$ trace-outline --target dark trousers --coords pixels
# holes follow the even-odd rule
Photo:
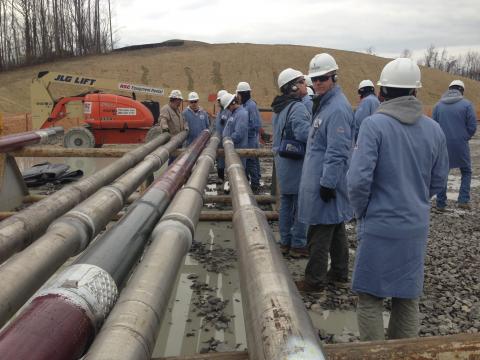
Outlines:
[[[349,257],[348,246],[344,222],[338,224],[326,224],[310,225],[307,234],[307,246],[309,250],[309,260],[305,270],[305,281],[312,286],[322,287],[327,285],[328,280],[335,280],[346,281],[348,278],[348,261]],[[328,257],[330,253],[331,263],[330,270],[328,270]]]

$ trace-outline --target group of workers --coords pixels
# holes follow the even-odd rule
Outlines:
[[[293,257],[309,257],[303,280],[295,282],[301,292],[322,293],[329,283],[343,288],[349,284],[349,248],[344,223],[356,218],[358,244],[356,252],[351,287],[358,294],[357,315],[361,341],[385,339],[383,316],[385,298],[391,298],[391,314],[386,337],[392,339],[418,336],[419,323],[419,298],[423,290],[425,253],[429,229],[431,198],[436,195],[436,210],[445,212],[448,173],[450,168],[460,168],[462,179],[457,203],[459,208],[470,209],[471,162],[468,142],[475,133],[477,121],[473,105],[463,97],[465,87],[462,81],[454,80],[433,110],[433,120],[423,114],[423,106],[416,96],[421,84],[421,73],[417,64],[409,58],[398,58],[388,63],[380,73],[378,97],[372,80],[363,80],[358,87],[360,102],[355,112],[338,84],[339,68],[332,55],[321,53],[310,60],[308,75],[291,68],[284,69],[278,76],[279,95],[272,102],[273,145],[275,168],[280,190],[280,251]],[[257,106],[251,98],[251,88],[247,82],[239,82],[235,95],[221,89],[216,96],[221,108],[216,117],[215,127],[218,132],[232,139],[236,148],[257,148],[261,122]],[[208,127],[208,121],[201,122],[206,113],[194,105],[199,101],[196,93],[189,93],[189,107],[182,113],[187,122],[182,126],[170,127],[169,119],[182,116],[176,104],[182,95],[177,89],[170,94],[170,103],[161,109],[161,126],[175,133],[187,127],[198,130]],[[253,191],[260,185],[260,169],[258,158],[246,158],[243,163]],[[217,163],[218,177],[224,181],[224,161],[220,158]]]
[[[431,198],[437,195],[436,208],[445,212],[448,173],[450,168],[460,168],[462,176],[458,208],[469,209],[471,168],[468,142],[475,133],[477,121],[472,104],[462,96],[466,86],[459,80],[454,80],[433,111],[433,120],[423,114],[422,103],[415,97],[421,85],[421,73],[417,64],[409,58],[398,58],[388,63],[382,70],[378,84],[381,88],[377,98],[372,80],[363,80],[359,85],[360,103],[355,112],[337,83],[339,66],[331,55],[324,53],[315,56],[310,62],[308,76],[292,68],[284,69],[277,78],[281,94],[272,102],[274,135],[273,148],[281,195],[280,222],[280,250],[285,254],[296,255],[309,254],[303,280],[295,282],[301,292],[322,293],[328,284],[341,287],[348,286],[349,250],[344,223],[356,218],[358,240],[351,287],[358,294],[357,317],[361,341],[385,339],[383,316],[385,298],[391,298],[391,314],[386,337],[393,339],[418,336],[419,323],[419,299],[423,288],[424,261],[429,228]],[[306,144],[303,158],[285,151],[285,144],[293,141]],[[314,96],[307,95],[310,83]]]
[[[251,97],[251,89],[248,83],[243,81],[238,83],[235,95],[229,93],[225,90],[220,90],[217,94],[217,101],[220,106],[215,122],[216,131],[221,135],[232,138],[235,148],[259,148],[259,132],[262,125],[259,111],[255,102]],[[189,106],[181,113],[180,108],[183,101],[181,90],[172,90],[169,96],[169,103],[163,106],[160,111],[160,125],[163,131],[167,131],[174,135],[184,130],[188,130],[187,146],[205,129],[210,129],[209,114],[199,106],[199,95],[195,92],[189,92],[188,97]],[[257,192],[260,187],[261,170],[258,157],[241,158],[253,192]],[[218,185],[222,184],[225,177],[224,173],[225,163],[223,158],[217,160]]]

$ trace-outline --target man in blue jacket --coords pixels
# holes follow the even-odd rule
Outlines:
[[[238,83],[236,91],[239,103],[248,111],[248,148],[259,148],[259,134],[261,126],[261,118],[256,104],[251,97],[251,88],[249,83],[243,81]],[[255,192],[259,191],[261,174],[259,157],[246,158],[246,168],[247,178],[249,179],[252,191]]]
[[[304,154],[300,155],[290,155],[279,152],[281,140],[294,140],[300,142],[305,149],[312,116],[301,99],[307,94],[307,86],[303,74],[298,70],[287,68],[280,73],[278,79],[278,86],[282,94],[275,97],[271,105],[274,113],[272,118],[273,130],[273,141],[272,148],[274,155],[276,178],[279,184],[280,194],[279,226],[280,232],[280,249],[284,255],[289,254],[293,257],[308,257],[308,250],[306,246],[306,226],[298,221],[298,194]]]
[[[324,53],[315,56],[310,62],[309,73],[317,96],[313,101],[313,122],[309,132],[299,191],[299,221],[308,225],[307,242],[310,257],[306,268],[304,281],[296,283],[299,290],[309,292],[323,291],[328,281],[338,285],[345,285],[348,281],[348,246],[344,222],[350,220],[353,214],[348,202],[346,188],[346,177],[352,146],[353,114],[351,106],[341,89],[337,84],[337,74],[338,66],[331,55]],[[331,267],[327,274],[329,253],[331,258]]]
[[[432,116],[435,121],[439,123],[446,137],[449,160],[449,168],[460,168],[461,176],[461,184],[457,201],[459,208],[470,209],[470,188],[472,172],[471,167],[470,151],[468,142],[476,132],[477,122],[475,110],[471,102],[463,97],[465,86],[461,80],[454,80],[449,86],[449,90],[443,95],[441,99],[435,106],[433,110]],[[447,186],[437,194],[436,206],[437,210],[444,211],[447,203]]]
[[[418,299],[422,292],[424,275],[424,260],[428,235],[431,197],[445,186],[448,174],[448,159],[445,137],[439,125],[422,114],[422,104],[416,99],[416,90],[421,87],[420,69],[415,62],[407,58],[400,58],[390,62],[384,68],[379,79],[380,91],[385,99],[374,114],[363,121],[347,175],[348,193],[357,221],[358,244],[353,274],[352,289],[358,293],[357,316],[361,341],[385,340],[383,320],[384,298],[392,297],[392,309],[387,334],[389,339],[416,337],[419,331]]]
[[[223,137],[229,137],[232,139],[235,149],[248,148],[248,111],[238,104],[236,97],[232,94],[228,93],[221,97],[221,104],[223,108],[229,111],[229,117],[225,125],[223,133]],[[242,161],[244,168],[246,167],[246,158],[243,156]]]
[[[199,95],[195,92],[190,92],[188,96],[189,105],[182,113],[185,120],[188,123],[189,131],[186,142],[187,142],[187,146],[191,144],[202,131],[209,128],[209,117],[208,113],[199,106]]]
[[[215,124],[215,128],[217,133],[220,138],[219,148],[223,148],[222,137],[225,126],[228,119],[230,115],[229,111],[223,108],[220,101],[222,96],[228,93],[227,91],[222,89],[218,91],[217,96],[217,102],[219,106],[219,110],[216,117]],[[217,167],[217,173],[218,177],[217,184],[222,185],[224,181],[225,176],[224,175],[225,161],[224,157],[219,157],[216,159]]]
[[[375,94],[374,83],[370,80],[362,80],[359,85],[358,89],[358,93],[360,97],[360,103],[356,110],[354,114],[355,132],[354,139],[355,143],[357,141],[359,129],[362,122],[365,118],[373,114],[376,110],[380,104],[380,102]]]

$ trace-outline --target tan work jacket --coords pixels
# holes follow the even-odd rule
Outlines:
[[[161,108],[160,113],[160,125],[162,130],[169,130],[170,134],[173,136],[186,129],[188,129],[188,125],[179,109],[174,110],[168,103]]]

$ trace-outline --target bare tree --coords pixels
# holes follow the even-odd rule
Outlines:
[[[101,53],[113,48],[113,32],[111,27],[110,0],[0,0],[0,71],[16,66],[50,60],[54,57],[74,56],[95,53]]]

